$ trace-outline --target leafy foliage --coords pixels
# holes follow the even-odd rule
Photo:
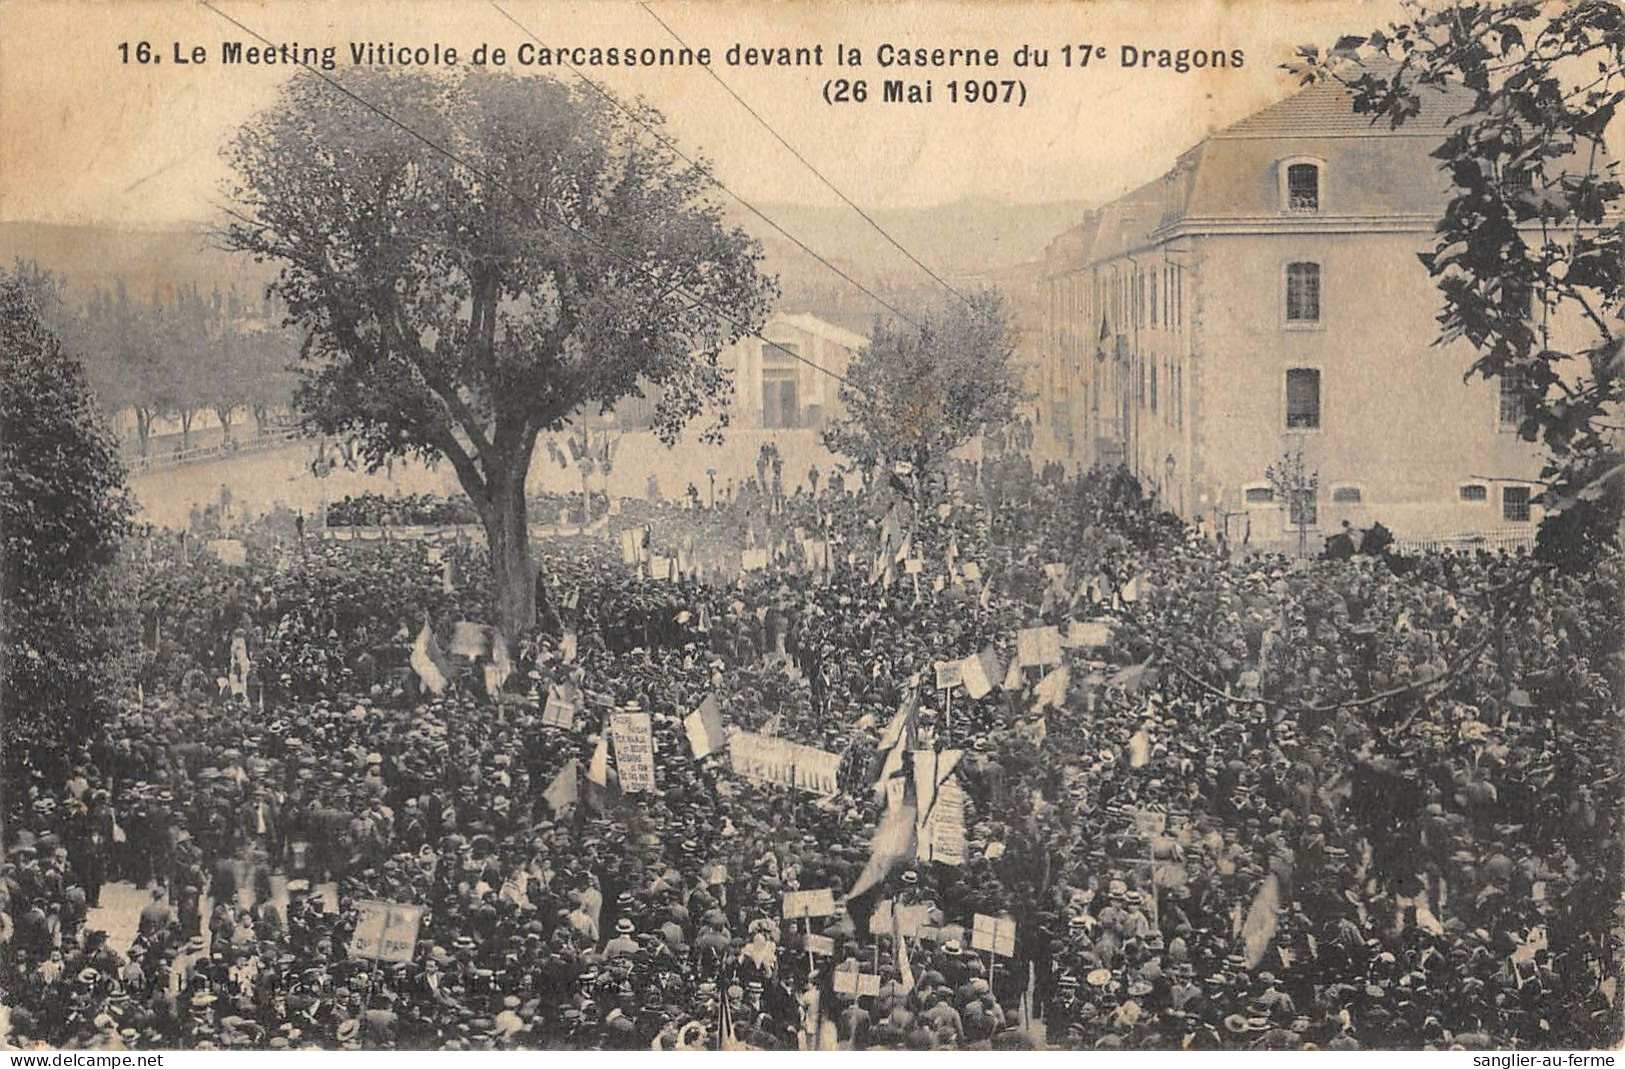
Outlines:
[[[923,475],[983,430],[997,428],[1009,421],[1022,397],[1019,374],[1012,366],[1013,334],[1001,297],[990,290],[970,295],[969,306],[959,302],[914,316],[916,324],[877,321],[867,345],[849,367],[839,395],[848,415],[824,434],[828,448],[849,458],[864,472],[905,461]]]
[[[1319,487],[1318,471],[1309,469],[1306,464],[1303,450],[1299,448],[1288,452],[1266,469],[1265,478],[1273,493],[1276,501],[1287,508],[1290,520],[1298,530],[1300,555],[1304,552],[1308,527],[1311,523]]]
[[[1547,540],[1552,545],[1618,541],[1617,484],[1622,477],[1618,425],[1625,360],[1621,332],[1621,279],[1625,269],[1625,190],[1603,140],[1625,99],[1625,9],[1614,0],[1569,0],[1555,4],[1535,3],[1410,5],[1407,20],[1365,37],[1346,38],[1328,55],[1303,47],[1296,68],[1306,80],[1333,77],[1352,89],[1355,109],[1398,127],[1421,112],[1425,96],[1453,86],[1470,98],[1434,152],[1452,188],[1432,250],[1420,255],[1443,295],[1439,344],[1465,338],[1478,355],[1467,374],[1496,379],[1522,401],[1521,437],[1545,446],[1548,523],[1569,510],[1571,534]]]
[[[717,360],[722,349],[759,326],[773,289],[756,271],[761,250],[704,195],[709,181],[599,95],[546,79],[472,70],[452,78],[357,69],[338,75],[348,90],[389,110],[399,126],[309,74],[289,80],[277,105],[241,130],[226,154],[239,180],[230,193],[240,207],[223,235],[227,246],[282,265],[272,289],[307,334],[296,401],[308,423],[325,433],[355,433],[374,468],[393,454],[448,458],[487,527],[504,597],[497,613],[506,627],[529,627],[534,611],[524,528],[524,483],[539,432],[558,430],[577,411],[657,389],[656,426],[669,443],[689,420],[728,397],[731,383]],[[661,116],[638,104],[641,121],[658,128]]]
[[[0,699],[4,705],[4,782],[20,786],[30,770],[55,770],[84,744],[115,689],[116,658],[122,645],[118,632],[116,557],[132,511],[115,445],[94,406],[83,369],[42,321],[42,312],[61,304],[60,286],[50,276],[31,270],[0,271],[0,534],[5,549],[0,569]]]

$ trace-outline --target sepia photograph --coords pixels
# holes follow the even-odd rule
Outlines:
[[[1625,16],[1619,0],[360,0],[14,0],[0,7],[0,1064],[141,1069],[264,1052],[380,1059],[398,1052],[1084,1052],[1109,1059],[1370,1051],[1477,1066],[1610,1068],[1625,1040]]]

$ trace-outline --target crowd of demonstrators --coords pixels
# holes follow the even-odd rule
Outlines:
[[[465,496],[447,498],[436,494],[424,493],[388,495],[370,491],[344,497],[327,505],[327,526],[335,527],[478,524],[479,516],[471,501]]]
[[[453,658],[445,694],[411,664],[426,619],[443,639],[489,602],[483,553],[474,542],[250,540],[245,564],[230,566],[178,536],[157,535],[130,554],[143,590],[143,662],[135,685],[62,783],[40,776],[9,791],[11,844],[0,872],[0,985],[13,1044],[97,1048],[989,1048],[1589,1047],[1619,1040],[1620,720],[1609,685],[1623,667],[1614,617],[1624,577],[1616,557],[1580,576],[1540,570],[1522,557],[1441,554],[1395,568],[1381,556],[1309,563],[1262,555],[1234,561],[1148,504],[1125,474],[1068,478],[1003,454],[916,510],[901,479],[790,495],[748,482],[721,507],[623,502],[607,536],[540,542],[541,626],[516,640],[511,676],[494,699],[474,658]],[[915,747],[963,751],[955,775],[966,796],[963,864],[890,857],[884,745],[900,722]],[[729,725],[842,754],[839,791],[827,796],[736,775],[727,749],[697,758],[682,719],[713,696]],[[608,713],[633,708],[652,714],[657,789],[622,792],[613,760],[597,775]],[[424,906],[410,961],[378,962],[351,951],[363,901]],[[1054,664],[1008,670],[1022,628],[1095,625]],[[112,880],[150,895],[130,938],[114,942],[90,918]],[[934,689],[934,664],[991,650],[1000,670],[988,695]],[[782,917],[785,892],[831,888],[837,912],[800,921]],[[1015,945],[990,955],[973,931],[976,914],[1015,919]],[[544,723],[548,696],[567,683],[581,696],[568,727]],[[921,905],[925,927],[910,935],[876,918]],[[237,643],[251,663],[245,687],[225,683]],[[851,972],[878,975],[873,993],[852,991]]]
[[[370,491],[344,497],[326,507],[326,527],[461,526],[479,525],[480,517],[472,502],[464,494],[448,498],[437,494],[421,493],[387,495]],[[532,517],[539,522],[551,522],[566,509],[579,510],[580,496],[544,492],[529,494],[527,502]],[[607,499],[601,494],[594,494],[595,512],[600,515],[607,509]]]

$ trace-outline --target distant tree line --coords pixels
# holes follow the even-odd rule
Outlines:
[[[205,292],[197,286],[160,286],[144,297],[133,295],[123,280],[111,286],[94,288],[76,305],[64,304],[57,327],[73,351],[81,355],[99,404],[110,414],[128,410],[133,413],[141,458],[149,457],[155,424],[172,418],[180,424],[182,448],[189,448],[197,416],[211,410],[217,417],[225,443],[233,441],[239,413],[246,411],[261,434],[274,413],[290,404],[294,376],[289,367],[298,355],[298,338],[282,326],[282,310],[265,299],[242,294],[235,288]]]

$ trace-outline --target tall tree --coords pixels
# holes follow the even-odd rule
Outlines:
[[[1625,187],[1604,142],[1625,101],[1625,9],[1615,0],[1410,4],[1406,19],[1366,36],[1345,38],[1327,54],[1306,45],[1294,67],[1306,80],[1333,78],[1352,89],[1354,109],[1398,128],[1420,111],[1423,98],[1443,86],[1465,87],[1472,95],[1434,153],[1452,188],[1431,250],[1420,254],[1442,295],[1440,343],[1465,338],[1478,354],[1467,374],[1493,379],[1522,402],[1521,436],[1546,450],[1542,548],[1572,564],[1584,564],[1617,539],[1625,475],[1619,428],[1625,368],[1621,281],[1625,270]]]
[[[5,709],[0,740],[5,752],[0,780],[17,793],[35,776],[54,774],[84,745],[115,689],[118,651],[116,557],[132,511],[115,443],[95,408],[83,369],[41,320],[60,299],[60,290],[50,277],[32,269],[0,271],[0,546],[0,704]],[[20,800],[14,792],[5,802],[13,810]]]
[[[490,547],[498,621],[510,638],[535,621],[534,586],[526,523],[525,485],[538,433],[557,430],[587,406],[609,407],[647,384],[658,387],[657,428],[669,443],[686,423],[730,390],[718,353],[762,321],[773,289],[757,271],[760,249],[704,196],[707,180],[598,95],[545,79],[474,70],[452,77],[356,69],[339,75],[347,89],[389,111],[397,125],[309,74],[291,79],[275,107],[242,129],[228,150],[237,216],[223,234],[228,245],[281,265],[272,289],[307,336],[296,400],[307,422],[324,433],[355,433],[374,468],[392,454],[448,458],[482,518]],[[657,126],[660,115],[639,105],[640,120]]]
[[[961,302],[922,311],[909,323],[877,322],[866,347],[850,365],[839,395],[847,414],[824,434],[829,449],[850,458],[867,475],[886,465],[909,463],[922,479],[939,469],[952,451],[970,442],[980,432],[998,428],[1010,420],[1022,396],[1019,372],[1011,364],[1015,337],[1001,299],[994,291],[982,291]]]

